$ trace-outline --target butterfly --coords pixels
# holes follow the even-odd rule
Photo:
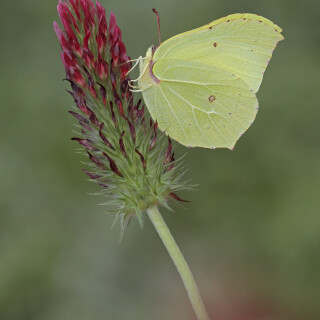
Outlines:
[[[191,147],[220,148],[226,148],[233,149],[237,141],[252,124],[258,111],[258,101],[256,95],[261,83],[263,75],[278,42],[284,39],[281,34],[282,29],[266,18],[253,14],[241,13],[226,16],[196,29],[179,34],[161,43],[156,47],[152,46],[148,50],[145,58],[139,58],[140,76],[135,80],[139,83],[135,88],[142,92],[143,98],[152,118],[158,122],[159,129],[183,145]],[[158,16],[158,25],[160,34],[160,25]]]

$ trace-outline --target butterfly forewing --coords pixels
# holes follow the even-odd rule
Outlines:
[[[215,66],[235,74],[244,80],[254,92],[257,92],[262,81],[263,75],[276,44],[283,38],[279,31],[280,29],[270,21],[264,18],[253,15],[240,15],[236,14],[222,19],[218,19],[219,23],[214,22],[203,27],[182,34],[165,41],[156,51],[154,55],[154,60],[159,60],[163,58],[196,61],[213,66]]]

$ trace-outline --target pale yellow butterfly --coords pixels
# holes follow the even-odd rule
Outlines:
[[[236,142],[254,121],[258,108],[258,102],[256,95],[261,83],[263,75],[278,42],[284,38],[281,34],[282,29],[266,18],[257,15],[247,14],[233,14],[217,20],[199,28],[177,35],[160,44],[157,48],[152,47],[148,50],[145,58],[140,60],[140,75],[138,79],[138,89],[142,92],[145,103],[153,119],[157,121],[160,129],[183,145],[194,147],[217,148],[225,148],[233,149]]]

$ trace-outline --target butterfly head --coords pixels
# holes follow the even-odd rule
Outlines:
[[[140,71],[140,75],[141,75],[146,72],[147,69],[149,65],[152,60],[155,49],[153,45],[147,50],[146,55],[142,60],[141,58],[139,67]]]

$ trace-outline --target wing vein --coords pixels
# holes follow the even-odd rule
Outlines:
[[[167,86],[166,86],[171,92],[177,96],[182,100],[191,106],[191,107],[193,114],[194,117],[197,125],[201,133],[206,139],[210,144],[210,141],[206,135],[205,135],[200,126],[197,118],[194,112],[194,109],[199,109],[197,110],[204,111],[196,107],[188,101],[185,99],[174,90]]]
[[[223,134],[212,120],[209,113],[193,105],[193,104],[186,100],[174,90],[168,87],[167,87],[169,90],[173,92],[173,93],[184,101],[191,106],[192,109],[196,109],[207,114],[210,119],[212,123],[216,129],[220,134],[225,141],[227,142],[226,136]],[[199,129],[204,136],[205,136],[203,132],[198,123],[198,121],[196,121],[198,125]],[[222,115],[218,114],[219,115],[223,117],[224,118]]]
[[[256,63],[253,62],[239,57],[232,55],[224,54],[224,57],[230,57],[232,59],[237,59],[241,61],[243,61],[247,63],[261,67],[265,69],[265,66],[260,64]]]
[[[186,138],[186,139],[190,145],[190,142],[188,136],[187,136],[183,127],[179,119],[173,109],[166,96],[163,91],[161,87],[159,85],[159,88],[166,101],[167,102],[169,107],[177,120],[181,128],[183,133]]]

